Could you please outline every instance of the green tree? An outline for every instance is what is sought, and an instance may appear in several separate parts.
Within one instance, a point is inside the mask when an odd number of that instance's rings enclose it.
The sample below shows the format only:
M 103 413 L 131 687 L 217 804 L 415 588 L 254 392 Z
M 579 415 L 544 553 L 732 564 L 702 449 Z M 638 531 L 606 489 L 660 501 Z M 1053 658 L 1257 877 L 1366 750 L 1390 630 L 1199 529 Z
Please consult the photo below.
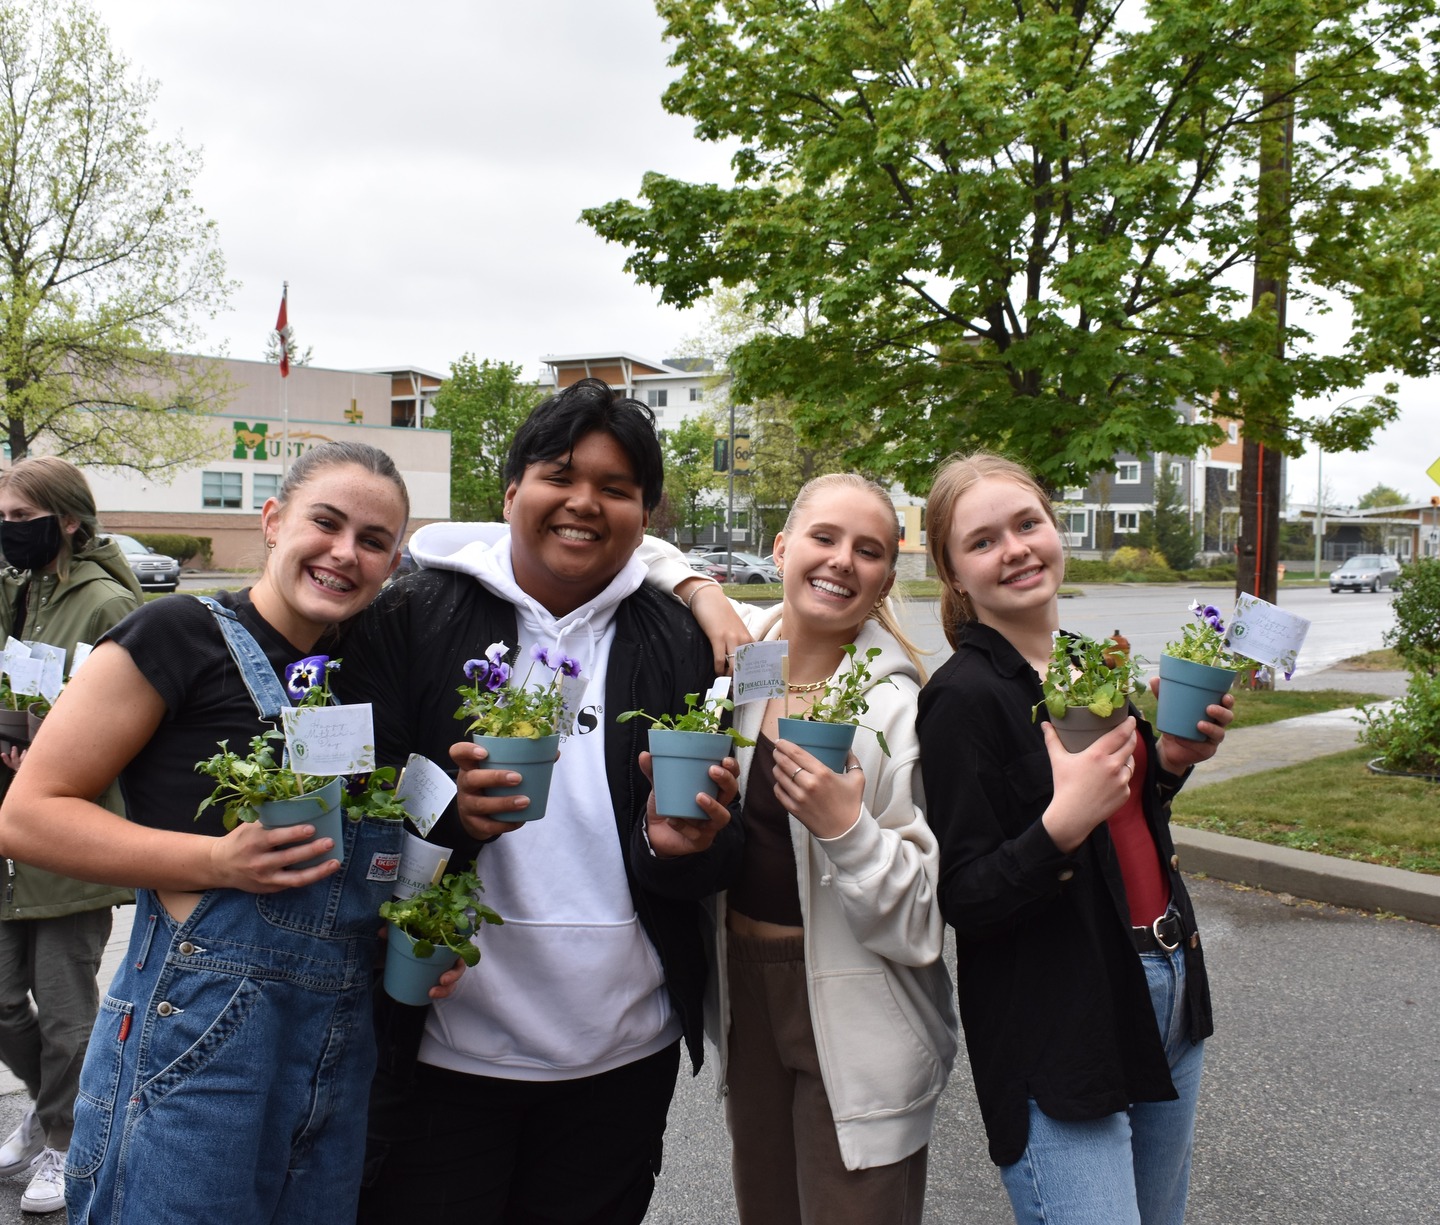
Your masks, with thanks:
M 1245 421 L 1247 437 L 1293 452 L 1308 432 L 1289 405 L 1355 385 L 1376 365 L 1396 359 L 1375 342 L 1383 323 L 1360 318 L 1344 351 L 1323 350 L 1293 326 L 1282 358 L 1274 299 L 1251 304 L 1236 274 L 1256 257 L 1256 168 L 1261 134 L 1295 109 L 1287 257 L 1291 304 L 1358 293 L 1379 254 L 1368 227 L 1408 179 L 1382 178 L 1407 156 L 1420 163 L 1438 100 L 1432 59 L 1437 0 L 1325 0 L 1299 7 L 1277 0 L 1153 0 L 1141 15 L 1122 17 L 1117 5 L 966 0 L 657 0 L 681 75 L 664 94 L 666 109 L 693 119 L 701 139 L 735 143 L 733 188 L 646 174 L 638 202 L 614 201 L 581 214 L 600 235 L 631 249 L 626 268 L 671 304 L 690 305 L 717 285 L 748 285 L 745 305 L 767 319 L 815 302 L 817 318 L 804 333 L 757 335 L 731 354 L 736 394 L 749 403 L 776 396 L 843 414 L 852 460 L 901 475 L 909 489 L 926 489 L 937 456 L 977 445 L 998 446 L 1033 464 L 1052 486 L 1081 484 L 1122 450 L 1189 454 L 1220 436 L 1211 421 L 1177 421 L 1175 403 L 1197 403 Z M 1396 407 L 1383 397 L 1347 412 L 1328 442 L 1360 447 Z M 1278 98 L 1258 84 L 1294 56 L 1293 86 Z
M 665 488 L 671 514 L 685 547 L 694 547 L 700 531 L 724 522 L 724 510 L 718 498 L 724 477 L 714 470 L 715 443 L 719 432 L 714 417 L 703 412 L 663 431 L 661 438 L 665 467 Z
M 497 521 L 502 517 L 505 488 L 502 470 L 512 436 L 544 394 L 539 387 L 522 379 L 520 365 L 484 360 L 478 363 L 470 353 L 451 363 L 450 373 L 434 400 L 435 413 L 424 422 L 426 427 L 451 431 L 451 517 L 458 520 Z
M 1361 497 L 1357 504 L 1358 508 L 1373 508 L 1404 505 L 1411 500 L 1405 495 L 1385 484 L 1379 483 Z
M 195 462 L 216 449 L 206 407 L 226 389 L 213 364 L 171 352 L 195 335 L 192 319 L 213 314 L 229 290 L 214 228 L 190 195 L 201 162 L 195 150 L 157 138 L 147 115 L 157 91 L 112 50 L 105 27 L 83 2 L 0 2 L 0 412 L 12 459 L 22 457 L 36 443 L 75 462 L 105 464 L 155 472 Z
M 1192 567 L 1197 547 L 1197 540 L 1186 511 L 1179 484 L 1164 456 L 1156 455 L 1155 459 L 1156 475 L 1154 490 L 1155 510 L 1141 514 L 1141 543 L 1161 554 L 1172 569 L 1183 570 Z

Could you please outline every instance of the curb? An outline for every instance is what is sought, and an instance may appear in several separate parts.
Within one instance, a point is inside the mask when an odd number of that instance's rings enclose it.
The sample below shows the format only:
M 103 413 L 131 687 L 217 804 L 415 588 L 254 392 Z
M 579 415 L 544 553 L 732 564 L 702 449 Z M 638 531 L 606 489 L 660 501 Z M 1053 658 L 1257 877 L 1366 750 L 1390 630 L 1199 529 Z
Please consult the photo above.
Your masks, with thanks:
M 1228 882 L 1239 883 L 1329 904 L 1371 911 L 1381 911 L 1440 926 L 1440 877 L 1266 844 L 1172 824 L 1171 833 L 1185 870 Z

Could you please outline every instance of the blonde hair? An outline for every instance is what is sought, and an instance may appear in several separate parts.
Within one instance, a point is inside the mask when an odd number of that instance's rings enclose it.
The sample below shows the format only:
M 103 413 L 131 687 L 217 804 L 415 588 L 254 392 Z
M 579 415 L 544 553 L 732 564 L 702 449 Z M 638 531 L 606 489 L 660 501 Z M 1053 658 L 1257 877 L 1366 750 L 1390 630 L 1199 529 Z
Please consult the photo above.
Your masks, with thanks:
M 945 636 L 952 647 L 957 647 L 962 626 L 977 620 L 975 611 L 967 595 L 958 589 L 956 574 L 948 555 L 948 546 L 954 534 L 954 509 L 959 500 L 982 480 L 993 478 L 1010 480 L 1033 493 L 1057 530 L 1059 522 L 1048 494 L 1031 472 L 1020 464 L 991 452 L 980 451 L 953 456 L 946 460 L 936 476 L 927 503 L 927 549 L 941 586 L 940 620 Z
M 802 487 L 793 500 L 782 530 L 788 536 L 792 532 L 809 503 L 819 494 L 834 490 L 871 495 L 884 506 L 891 533 L 886 543 L 890 572 L 894 573 L 897 567 L 900 541 L 900 527 L 888 492 L 876 482 L 852 473 L 830 473 L 813 478 Z M 866 619 L 873 619 L 892 636 L 918 671 L 922 684 L 927 676 L 920 650 L 901 628 L 898 616 L 899 597 L 895 596 L 893 592 L 866 614 Z
M 63 521 L 66 517 L 79 523 L 73 534 L 62 531 L 56 571 L 61 581 L 68 580 L 72 556 L 85 550 L 101 532 L 93 494 L 83 473 L 74 464 L 54 456 L 23 457 L 0 475 L 0 490 L 8 488 L 36 508 Z

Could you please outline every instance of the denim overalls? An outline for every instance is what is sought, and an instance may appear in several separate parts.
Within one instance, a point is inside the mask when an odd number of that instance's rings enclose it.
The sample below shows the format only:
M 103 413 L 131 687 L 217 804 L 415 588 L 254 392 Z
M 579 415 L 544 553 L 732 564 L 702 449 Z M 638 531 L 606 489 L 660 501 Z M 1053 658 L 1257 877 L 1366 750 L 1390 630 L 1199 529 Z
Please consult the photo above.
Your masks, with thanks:
M 185 922 L 177 924 L 150 890 L 139 891 L 128 955 L 101 1003 L 82 1072 L 66 1172 L 69 1221 L 136 1225 L 169 1222 L 257 1225 L 262 1222 L 351 1223 L 355 1217 L 364 1152 L 368 1096 L 375 1058 L 370 1005 L 371 972 L 379 952 L 377 908 L 392 892 L 402 835 L 400 822 L 369 819 L 344 824 L 345 859 L 340 871 L 316 884 L 263 896 L 226 888 L 207 891 Z M 262 650 L 222 608 L 216 615 L 262 717 L 272 717 L 287 700 Z

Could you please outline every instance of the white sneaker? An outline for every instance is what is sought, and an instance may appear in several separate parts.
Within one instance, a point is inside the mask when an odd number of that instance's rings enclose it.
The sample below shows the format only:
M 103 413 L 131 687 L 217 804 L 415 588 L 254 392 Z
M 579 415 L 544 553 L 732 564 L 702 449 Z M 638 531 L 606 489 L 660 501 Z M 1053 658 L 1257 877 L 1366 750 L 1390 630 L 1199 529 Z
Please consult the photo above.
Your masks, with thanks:
M 0 1147 L 0 1179 L 28 1173 L 38 1157 L 45 1148 L 45 1135 L 37 1117 L 35 1107 L 32 1102 L 18 1126 Z
M 46 1147 L 36 1162 L 34 1173 L 21 1199 L 20 1205 L 22 1212 L 40 1214 L 49 1213 L 61 1210 L 65 1207 L 65 1174 L 66 1152 Z

